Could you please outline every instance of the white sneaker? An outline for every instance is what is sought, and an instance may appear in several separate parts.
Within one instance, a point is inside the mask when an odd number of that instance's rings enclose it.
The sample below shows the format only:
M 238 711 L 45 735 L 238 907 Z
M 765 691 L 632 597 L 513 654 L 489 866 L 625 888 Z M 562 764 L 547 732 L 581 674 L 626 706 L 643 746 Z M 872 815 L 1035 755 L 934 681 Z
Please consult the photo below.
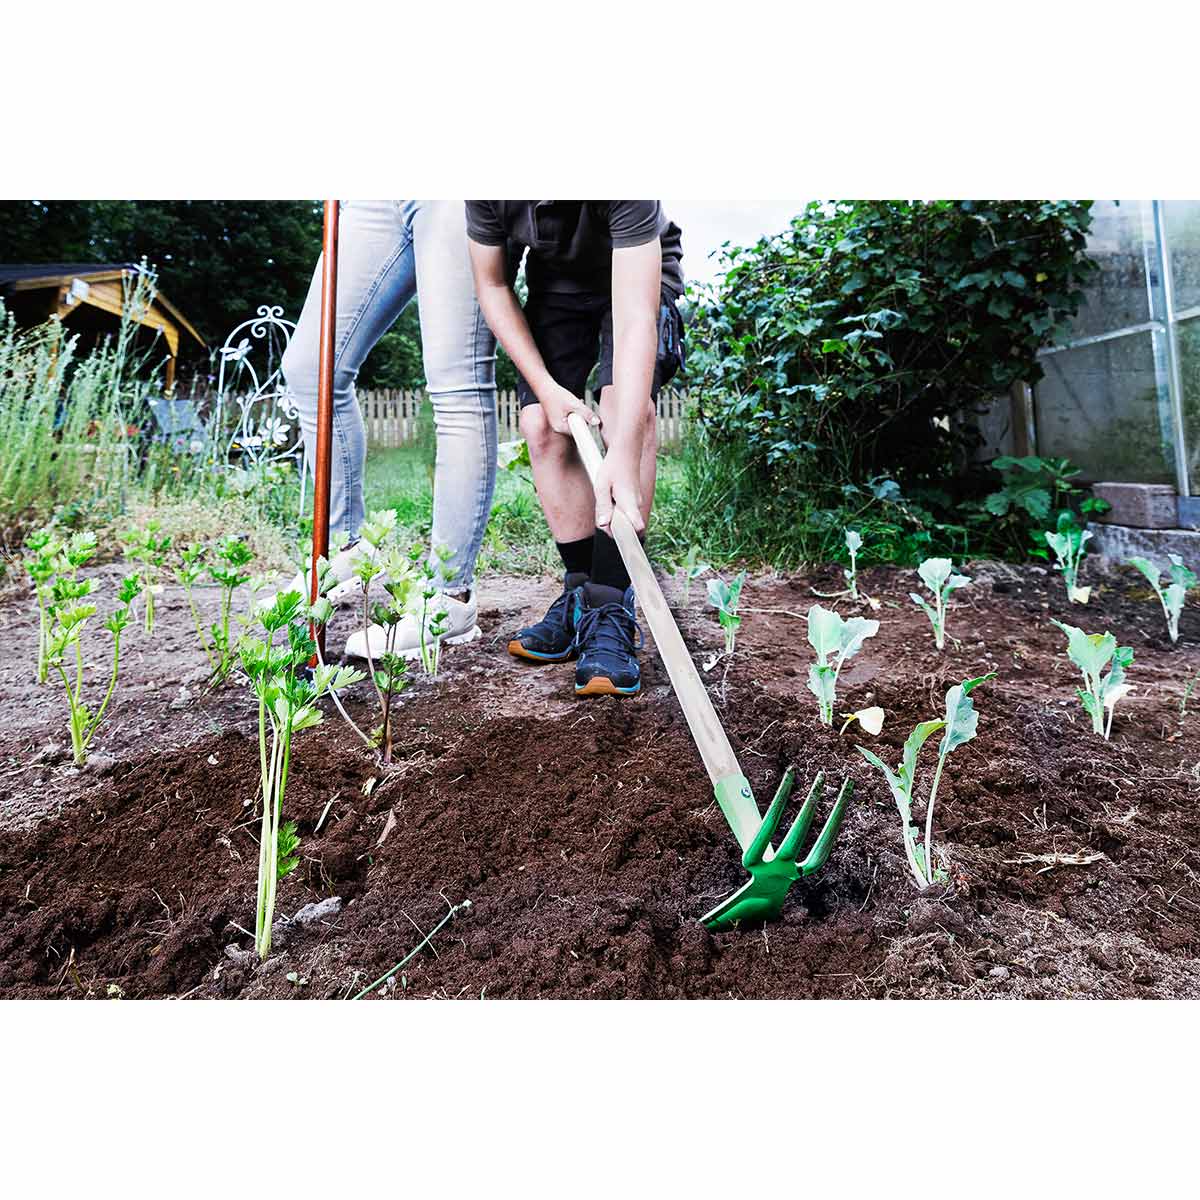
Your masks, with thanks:
M 447 614 L 444 624 L 447 630 L 441 637 L 442 645 L 455 645 L 470 642 L 481 636 L 481 631 L 476 622 L 477 612 L 477 593 L 472 589 L 464 601 L 438 592 L 428 603 L 429 616 L 444 610 Z M 378 660 L 387 648 L 387 632 L 383 626 L 371 624 L 366 632 L 360 629 L 349 636 L 345 648 L 345 656 L 366 660 L 369 647 L 372 660 Z M 420 654 L 419 620 L 416 614 L 409 613 L 404 616 L 395 628 L 391 651 L 407 658 L 417 658 Z
M 336 554 L 330 562 L 332 576 L 337 582 L 326 595 L 334 606 L 345 606 L 361 600 L 363 588 L 362 579 L 354 573 L 357 563 L 365 557 L 374 557 L 376 548 L 366 538 L 360 538 L 354 545 Z M 295 575 L 284 591 L 299 591 L 307 602 L 310 594 L 309 571 Z M 275 595 L 269 595 L 257 604 L 269 606 L 274 603 Z M 373 583 L 377 585 L 382 580 L 378 576 Z

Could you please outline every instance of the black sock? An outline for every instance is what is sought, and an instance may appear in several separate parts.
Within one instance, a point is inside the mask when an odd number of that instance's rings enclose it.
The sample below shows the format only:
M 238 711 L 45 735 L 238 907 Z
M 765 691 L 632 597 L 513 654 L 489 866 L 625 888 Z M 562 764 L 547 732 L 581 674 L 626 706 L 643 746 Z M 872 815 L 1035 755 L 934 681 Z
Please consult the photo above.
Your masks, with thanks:
M 590 576 L 593 568 L 593 552 L 594 540 L 593 535 L 573 541 L 555 543 L 567 573 L 580 573 Z
M 623 592 L 632 584 L 614 538 L 598 528 L 594 536 L 594 545 L 592 555 L 592 582 L 617 588 Z M 640 534 L 639 539 L 644 543 L 644 534 Z

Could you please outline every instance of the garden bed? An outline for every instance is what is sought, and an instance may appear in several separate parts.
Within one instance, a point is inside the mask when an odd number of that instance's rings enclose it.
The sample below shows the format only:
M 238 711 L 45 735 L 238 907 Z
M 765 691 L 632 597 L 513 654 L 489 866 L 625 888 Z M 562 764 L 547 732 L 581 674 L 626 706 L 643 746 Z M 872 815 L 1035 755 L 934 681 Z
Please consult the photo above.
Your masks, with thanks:
M 576 701 L 569 667 L 531 668 L 504 653 L 508 633 L 553 598 L 555 582 L 492 576 L 483 582 L 482 641 L 446 650 L 444 679 L 406 692 L 397 719 L 397 765 L 384 771 L 334 714 L 297 743 L 285 808 L 302 836 L 302 866 L 280 884 L 279 914 L 337 896 L 341 908 L 279 932 L 268 963 L 252 961 L 258 823 L 256 710 L 248 689 L 235 684 L 206 694 L 186 606 L 168 590 L 154 641 L 131 629 L 119 689 L 84 770 L 70 765 L 61 695 L 32 683 L 37 623 L 27 603 L 10 597 L 0 610 L 6 652 L 0 680 L 0 997 L 343 997 L 387 971 L 460 900 L 472 901 L 386 990 L 395 997 L 1200 997 L 1200 770 L 1196 739 L 1200 698 L 1181 716 L 1181 695 L 1200 668 L 1200 612 L 1185 611 L 1179 646 L 1169 644 L 1159 608 L 1138 575 L 1087 570 L 1094 596 L 1087 608 L 1066 605 L 1061 580 L 1036 568 L 977 563 L 969 569 L 977 583 L 955 595 L 946 652 L 935 652 L 927 618 L 908 601 L 914 572 L 874 569 L 861 576 L 883 626 L 840 676 L 838 711 L 878 704 L 888 712 L 881 738 L 821 727 L 806 681 L 805 613 L 816 591 L 834 591 L 841 571 L 750 579 L 736 657 L 709 672 L 709 686 L 761 804 L 787 764 L 856 780 L 855 798 L 825 871 L 795 889 L 778 922 L 714 935 L 696 921 L 746 877 L 660 663 L 647 651 L 641 697 Z M 951 880 L 921 895 L 907 872 L 896 809 L 882 779 L 853 748 L 862 741 L 892 763 L 915 723 L 940 714 L 949 685 L 993 669 L 999 675 L 975 692 L 980 736 L 953 755 L 940 788 L 935 843 L 945 851 Z M 1051 616 L 1116 636 L 1136 654 L 1109 744 L 1096 737 L 1074 694 L 1077 677 Z M 697 584 L 683 616 L 684 635 L 699 660 L 723 642 Z M 340 613 L 329 638 L 339 646 L 351 619 Z M 350 702 L 369 721 L 364 684 Z

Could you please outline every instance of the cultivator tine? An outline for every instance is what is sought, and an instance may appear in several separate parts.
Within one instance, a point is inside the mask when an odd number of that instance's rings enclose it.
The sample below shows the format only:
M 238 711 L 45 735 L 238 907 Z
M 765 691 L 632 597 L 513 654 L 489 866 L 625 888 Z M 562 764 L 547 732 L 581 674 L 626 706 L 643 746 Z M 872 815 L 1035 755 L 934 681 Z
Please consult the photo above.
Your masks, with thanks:
M 840 829 L 848 803 L 853 791 L 853 780 L 845 779 L 840 789 L 832 811 L 808 856 L 799 865 L 801 876 L 806 877 L 815 873 L 826 863 L 833 843 Z
M 776 852 L 771 854 L 770 840 L 780 824 L 783 808 L 794 784 L 794 771 L 789 769 L 741 860 L 751 876 L 743 886 L 701 919 L 710 928 L 723 928 L 741 921 L 767 920 L 778 915 L 792 886 L 797 880 L 814 874 L 825 864 L 842 823 L 853 789 L 852 781 L 848 779 L 842 783 L 831 812 L 807 857 L 798 863 L 799 852 L 810 831 L 825 781 L 823 773 L 818 773 L 803 805 Z
M 795 774 L 794 769 L 788 768 L 768 809 L 753 839 L 743 854 L 742 865 L 748 869 L 753 865 L 763 862 L 781 819 L 784 806 L 792 790 Z
M 824 788 L 824 772 L 819 772 L 798 815 L 781 844 L 776 856 L 794 861 L 798 858 L 800 848 L 809 832 L 815 813 L 816 802 Z

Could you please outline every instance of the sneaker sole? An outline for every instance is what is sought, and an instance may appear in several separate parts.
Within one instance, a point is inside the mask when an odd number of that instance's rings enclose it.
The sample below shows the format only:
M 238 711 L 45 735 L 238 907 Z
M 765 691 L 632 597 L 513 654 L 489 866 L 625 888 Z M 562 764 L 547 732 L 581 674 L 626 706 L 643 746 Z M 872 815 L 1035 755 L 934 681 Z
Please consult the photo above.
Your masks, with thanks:
M 545 664 L 566 662 L 577 656 L 574 648 L 570 648 L 566 651 L 558 654 L 546 653 L 529 650 L 519 640 L 513 639 L 508 644 L 508 652 L 514 657 L 532 662 Z
M 607 676 L 595 676 L 582 686 L 576 684 L 575 691 L 577 696 L 616 695 L 634 695 L 640 691 L 640 683 L 624 688 L 616 686 Z

